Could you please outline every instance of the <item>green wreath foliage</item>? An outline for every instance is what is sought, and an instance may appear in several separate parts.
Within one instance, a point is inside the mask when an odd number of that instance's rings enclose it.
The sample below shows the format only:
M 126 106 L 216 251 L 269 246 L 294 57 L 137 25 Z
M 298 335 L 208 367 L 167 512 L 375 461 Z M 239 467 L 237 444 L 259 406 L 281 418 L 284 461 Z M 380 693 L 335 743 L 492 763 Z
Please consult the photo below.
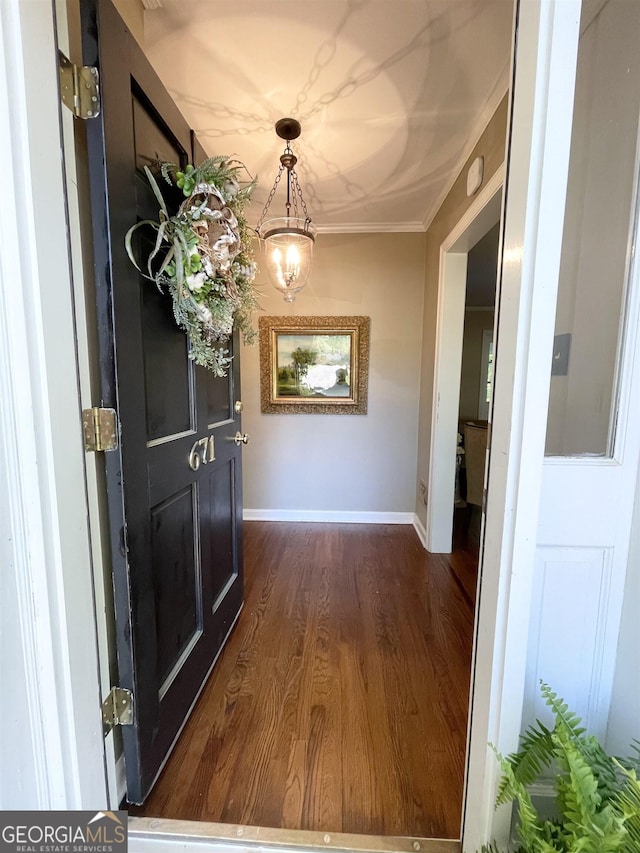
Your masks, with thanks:
M 218 376 L 225 376 L 232 359 L 226 344 L 236 328 L 242 333 L 245 343 L 252 343 L 256 337 L 251 321 L 253 311 L 257 308 L 257 294 L 253 287 L 256 270 L 249 227 L 244 212 L 256 182 L 241 182 L 244 167 L 240 162 L 223 156 L 208 158 L 198 167 L 189 164 L 182 172 L 175 164 L 163 163 L 159 171 L 166 182 L 181 189 L 185 199 L 175 214 L 171 216 L 155 176 L 147 166 L 145 173 L 159 205 L 158 221 L 144 220 L 133 225 L 126 234 L 125 247 L 131 261 L 145 277 L 155 282 L 160 290 L 168 289 L 173 301 L 173 312 L 176 322 L 186 333 L 190 342 L 189 357 Z M 132 240 L 136 230 L 149 226 L 156 231 L 155 243 L 147 259 L 146 273 L 142 271 L 133 253 Z

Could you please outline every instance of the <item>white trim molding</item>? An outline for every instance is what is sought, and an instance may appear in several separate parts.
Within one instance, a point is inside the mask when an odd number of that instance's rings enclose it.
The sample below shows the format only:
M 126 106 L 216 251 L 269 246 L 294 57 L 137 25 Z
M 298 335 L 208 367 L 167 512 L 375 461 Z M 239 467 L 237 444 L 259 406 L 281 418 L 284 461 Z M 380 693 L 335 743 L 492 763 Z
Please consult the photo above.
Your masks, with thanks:
M 463 826 L 463 851 L 471 853 L 493 838 L 502 846 L 508 843 L 511 808 L 493 809 L 500 770 L 488 743 L 494 744 L 504 754 L 517 749 L 522 722 L 539 503 L 542 477 L 559 268 L 569 159 L 581 0 L 522 0 L 517 7 L 518 30 L 512 102 L 509 113 L 510 136 L 501 246 L 501 268 L 498 297 L 499 313 L 491 441 L 480 589 L 472 675 L 471 716 Z
M 502 185 L 504 181 L 504 164 L 501 164 L 481 190 L 476 198 L 440 246 L 439 262 L 435 357 L 433 372 L 432 428 L 427 493 L 428 497 L 425 529 L 427 550 L 436 553 L 450 553 L 452 545 L 456 452 L 465 308 L 466 278 L 468 252 L 500 219 Z
M 274 521 L 324 523 L 379 524 L 413 525 L 414 521 L 414 512 L 380 512 L 358 511 L 322 510 L 264 509 L 251 509 L 245 508 L 243 512 L 243 520 L 248 521 Z
M 424 549 L 427 550 L 426 530 L 416 512 L 413 517 L 413 526 Z
M 4 808 L 58 809 L 103 808 L 107 800 L 84 464 L 75 346 L 75 331 L 61 147 L 57 54 L 52 7 L 25 0 L 0 3 L 0 156 L 6 168 L 5 193 L 0 210 L 0 456 L 0 507 L 4 516 L 1 531 L 3 607 L 14 607 L 9 625 L 2 624 L 2 696 L 0 700 L 3 757 L 0 779 Z M 20 692 L 25 696 L 25 716 L 15 719 L 17 701 L 9 685 L 14 682 L 21 672 Z
M 387 233 L 425 233 L 426 230 L 423 222 L 414 221 L 412 222 L 375 222 L 353 223 L 341 223 L 321 225 L 317 226 L 318 233 L 323 234 Z

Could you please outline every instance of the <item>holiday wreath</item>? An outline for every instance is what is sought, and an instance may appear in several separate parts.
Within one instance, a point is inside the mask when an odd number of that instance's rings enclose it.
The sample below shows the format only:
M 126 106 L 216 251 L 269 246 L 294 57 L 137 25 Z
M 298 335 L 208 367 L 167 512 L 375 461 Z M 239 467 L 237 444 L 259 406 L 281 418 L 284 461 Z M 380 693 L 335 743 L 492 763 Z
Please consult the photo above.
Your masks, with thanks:
M 181 172 L 175 164 L 163 163 L 160 169 L 163 179 L 181 189 L 185 197 L 175 216 L 170 214 L 157 182 L 149 168 L 145 167 L 147 178 L 160 206 L 159 221 L 142 220 L 127 231 L 125 246 L 130 259 L 142 273 L 133 253 L 132 238 L 138 228 L 149 226 L 156 230 L 155 244 L 147 260 L 147 278 L 154 281 L 160 290 L 167 287 L 172 297 L 175 321 L 186 333 L 190 343 L 189 355 L 195 362 L 213 371 L 216 376 L 225 376 L 232 358 L 225 346 L 236 327 L 240 330 L 246 343 L 250 343 L 256 334 L 251 325 L 251 313 L 257 306 L 256 294 L 252 285 L 256 271 L 247 223 L 243 210 L 249 201 L 255 182 L 241 184 L 242 163 L 218 155 L 196 167 L 189 165 Z

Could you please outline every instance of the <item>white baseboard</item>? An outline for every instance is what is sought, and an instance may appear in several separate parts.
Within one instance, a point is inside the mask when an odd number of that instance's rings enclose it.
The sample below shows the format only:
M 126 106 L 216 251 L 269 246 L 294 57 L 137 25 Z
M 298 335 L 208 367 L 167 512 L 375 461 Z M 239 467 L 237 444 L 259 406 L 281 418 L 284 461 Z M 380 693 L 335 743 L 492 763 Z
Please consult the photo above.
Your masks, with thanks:
M 426 530 L 424 526 L 419 518 L 414 512 L 412 522 L 413 526 L 417 534 L 424 549 L 427 550 L 426 539 Z
M 279 510 L 269 509 L 248 509 L 244 508 L 243 517 L 245 521 L 289 521 L 323 523 L 331 522 L 375 524 L 404 524 L 409 525 L 414 523 L 414 514 L 409 512 L 371 512 L 304 510 L 283 509 Z

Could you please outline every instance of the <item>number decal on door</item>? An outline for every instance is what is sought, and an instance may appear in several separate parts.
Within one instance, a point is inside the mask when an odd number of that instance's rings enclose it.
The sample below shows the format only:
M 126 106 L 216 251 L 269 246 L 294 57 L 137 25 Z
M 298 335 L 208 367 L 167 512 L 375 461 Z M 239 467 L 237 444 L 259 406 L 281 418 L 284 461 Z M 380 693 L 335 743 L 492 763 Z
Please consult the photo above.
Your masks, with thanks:
M 188 462 L 191 469 L 195 471 L 199 468 L 201 463 L 206 464 L 215 460 L 214 436 L 212 435 L 195 441 L 189 453 Z

